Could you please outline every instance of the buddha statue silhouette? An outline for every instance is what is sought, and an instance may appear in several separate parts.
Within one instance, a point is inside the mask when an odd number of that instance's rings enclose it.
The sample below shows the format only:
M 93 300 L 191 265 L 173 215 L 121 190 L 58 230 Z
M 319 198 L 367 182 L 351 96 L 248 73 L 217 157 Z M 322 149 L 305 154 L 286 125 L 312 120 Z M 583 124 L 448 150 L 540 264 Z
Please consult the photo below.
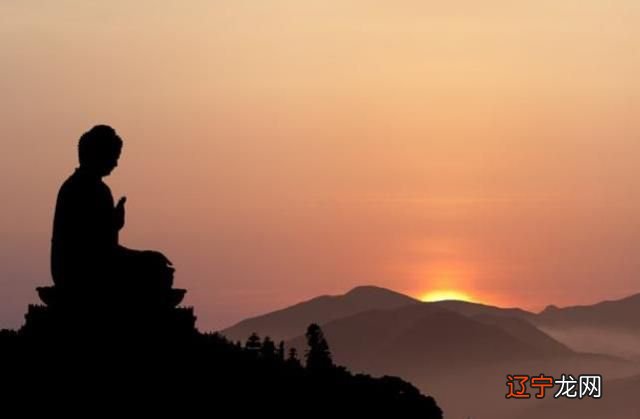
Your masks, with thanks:
M 119 233 L 125 224 L 125 209 L 126 197 L 121 198 L 116 205 L 110 189 L 102 180 L 116 168 L 121 154 L 123 142 L 114 129 L 106 125 L 97 125 L 82 135 L 78 143 L 79 167 L 63 184 L 58 194 L 53 226 L 51 254 L 51 271 L 56 288 L 76 292 L 85 290 L 100 291 L 106 295 L 111 294 L 110 290 L 127 289 L 126 294 L 135 295 L 137 299 L 145 295 L 157 295 L 172 288 L 174 269 L 170 261 L 160 252 L 128 249 L 119 243 Z

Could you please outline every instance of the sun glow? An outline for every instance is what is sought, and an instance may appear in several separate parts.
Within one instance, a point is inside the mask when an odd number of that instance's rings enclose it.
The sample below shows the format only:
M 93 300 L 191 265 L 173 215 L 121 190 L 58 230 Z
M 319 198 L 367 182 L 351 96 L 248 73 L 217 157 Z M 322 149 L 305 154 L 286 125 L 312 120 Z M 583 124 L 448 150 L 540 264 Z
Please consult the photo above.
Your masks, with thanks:
M 453 290 L 434 290 L 426 293 L 421 296 L 419 300 L 426 302 L 431 302 L 449 300 L 455 300 L 471 302 L 475 301 L 473 297 L 466 293 L 461 291 Z

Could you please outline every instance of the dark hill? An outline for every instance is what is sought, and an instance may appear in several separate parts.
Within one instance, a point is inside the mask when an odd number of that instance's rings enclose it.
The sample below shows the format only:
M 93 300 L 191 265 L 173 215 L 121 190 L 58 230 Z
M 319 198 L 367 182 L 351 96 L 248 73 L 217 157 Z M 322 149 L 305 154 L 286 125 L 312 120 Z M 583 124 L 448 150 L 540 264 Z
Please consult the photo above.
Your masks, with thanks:
M 0 335 L 0 367 L 3 385 L 3 400 L 21 407 L 21 412 L 56 413 L 80 410 L 86 414 L 105 410 L 116 413 L 140 411 L 166 415 L 170 412 L 179 412 L 179 417 L 199 417 L 204 413 L 236 412 L 240 417 L 259 415 L 287 417 L 351 414 L 367 415 L 386 414 L 395 417 L 440 419 L 443 415 L 434 400 L 421 394 L 414 386 L 396 377 L 373 378 L 363 374 L 353 374 L 344 368 L 335 366 L 318 369 L 307 369 L 294 359 L 287 359 L 267 344 L 251 348 L 240 347 L 217 335 L 197 335 L 189 340 L 174 341 L 163 339 L 132 342 L 90 333 L 76 335 L 77 339 L 62 341 L 45 341 L 23 336 L 16 332 L 2 331 Z

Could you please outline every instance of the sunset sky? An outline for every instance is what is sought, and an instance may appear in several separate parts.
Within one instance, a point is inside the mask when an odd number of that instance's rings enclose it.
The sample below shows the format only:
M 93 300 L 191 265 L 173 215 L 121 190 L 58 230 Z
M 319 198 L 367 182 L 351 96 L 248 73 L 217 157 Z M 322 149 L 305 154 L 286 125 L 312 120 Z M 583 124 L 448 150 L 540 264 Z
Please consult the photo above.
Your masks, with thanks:
M 5 0 L 0 3 L 0 181 L 0 327 L 19 327 L 28 303 L 36 302 L 35 286 L 50 284 L 49 249 L 53 211 L 58 187 L 77 165 L 76 146 L 79 135 L 98 122 L 112 125 L 126 142 L 119 168 L 107 180 L 116 198 L 127 195 L 127 225 L 122 235 L 123 245 L 163 250 L 177 267 L 176 286 L 189 289 L 187 303 L 195 306 L 200 329 L 221 328 L 241 319 L 324 294 L 339 294 L 364 283 L 382 286 L 420 298 L 432 292 L 454 293 L 480 302 L 538 310 L 549 304 L 570 305 L 623 297 L 640 291 L 640 3 L 636 0 L 455 0 L 268 0 L 169 1 Z

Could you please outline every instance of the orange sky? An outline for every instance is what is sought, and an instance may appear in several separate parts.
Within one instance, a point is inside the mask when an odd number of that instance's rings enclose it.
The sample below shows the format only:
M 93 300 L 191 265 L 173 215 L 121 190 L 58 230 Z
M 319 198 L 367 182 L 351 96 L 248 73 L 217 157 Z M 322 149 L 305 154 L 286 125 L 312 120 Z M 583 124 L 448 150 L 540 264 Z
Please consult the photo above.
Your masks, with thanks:
M 223 327 L 239 319 L 321 294 L 343 293 L 355 285 L 376 284 L 419 297 L 432 290 L 458 290 L 484 302 L 538 309 L 547 304 L 589 303 L 640 292 L 640 197 L 637 165 L 640 158 L 640 2 L 629 0 L 542 0 L 527 2 L 500 0 L 416 1 L 326 0 L 321 2 L 228 0 L 91 2 L 78 0 L 24 1 L 0 2 L 0 137 L 0 194 L 4 197 L 0 221 L 0 327 L 18 327 L 27 304 L 35 301 L 34 286 L 49 284 L 48 257 L 52 212 L 58 186 L 76 166 L 75 145 L 80 134 L 96 123 L 112 124 L 125 140 L 124 156 L 117 171 L 108 180 L 116 197 L 127 194 L 128 223 L 122 241 L 131 247 L 163 249 L 178 267 L 177 285 L 189 289 L 188 303 L 195 305 L 201 329 Z

